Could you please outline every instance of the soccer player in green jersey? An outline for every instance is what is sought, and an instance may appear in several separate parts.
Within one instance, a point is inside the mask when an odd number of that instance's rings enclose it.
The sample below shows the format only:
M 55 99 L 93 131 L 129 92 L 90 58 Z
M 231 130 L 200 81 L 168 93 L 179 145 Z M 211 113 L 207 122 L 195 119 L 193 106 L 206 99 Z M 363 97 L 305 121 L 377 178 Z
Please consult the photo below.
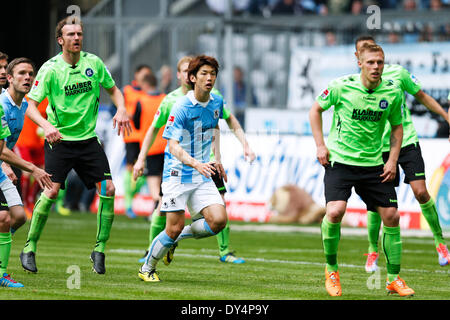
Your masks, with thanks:
M 143 174 L 147 152 L 151 147 L 159 131 L 166 123 L 170 114 L 172 107 L 179 98 L 185 95 L 191 88 L 188 79 L 188 66 L 193 57 L 189 56 L 185 56 L 178 61 L 177 68 L 177 77 L 181 84 L 181 86 L 170 93 L 165 97 L 160 106 L 153 122 L 146 133 L 138 158 L 134 166 L 133 172 L 134 180 Z M 243 130 L 235 116 L 231 114 L 227 108 L 224 108 L 223 117 L 244 148 L 244 156 L 251 162 L 256 158 L 255 154 L 248 144 Z M 220 261 L 225 262 L 240 263 L 246 262 L 244 259 L 236 257 L 229 249 L 229 239 L 230 229 L 228 222 L 226 226 L 216 237 L 218 242 Z M 149 236 L 149 247 L 153 240 L 160 232 L 164 230 L 166 223 L 166 214 L 159 211 L 161 206 L 157 205 L 152 215 Z M 222 180 L 217 178 L 214 181 L 219 190 L 223 200 L 226 190 Z M 171 258 L 171 257 L 163 259 L 165 263 L 170 263 Z M 213 93 L 220 95 L 219 90 L 213 89 Z M 169 251 L 169 255 L 173 255 L 173 251 Z M 144 258 L 142 258 L 139 262 L 144 262 Z M 144 256 L 147 255 L 148 249 Z
M 403 102 L 402 92 L 391 82 L 381 79 L 384 65 L 384 53 L 381 47 L 374 45 L 366 45 L 361 48 L 358 64 L 361 68 L 361 74 L 344 77 L 338 81 L 333 81 L 316 100 L 309 113 L 313 136 L 317 147 L 317 158 L 325 168 L 324 182 L 325 186 L 326 213 L 321 226 L 323 247 L 326 261 L 325 276 L 325 286 L 329 295 L 340 296 L 342 292 L 339 276 L 337 254 L 340 237 L 341 221 L 345 213 L 352 186 L 370 209 L 379 213 L 384 223 L 382 245 L 387 259 L 387 290 L 391 293 L 398 293 L 402 296 L 409 296 L 415 293 L 399 276 L 401 260 L 402 244 L 400 235 L 399 218 L 397 207 L 397 198 L 393 181 L 396 174 L 396 166 L 403 135 L 401 113 L 401 106 Z M 334 106 L 333 120 L 327 143 L 325 145 L 322 128 L 322 112 Z M 382 139 L 386 123 L 392 127 L 390 139 L 390 154 L 388 160 L 384 165 L 382 155 Z
M 434 201 L 428 193 L 425 181 L 425 167 L 420 148 L 418 136 L 414 127 L 409 109 L 407 107 L 405 102 L 402 107 L 403 140 L 398 161 L 405 174 L 404 182 L 410 185 L 417 201 L 419 202 L 422 213 L 429 225 L 434 237 L 435 247 L 437 251 L 439 263 L 442 267 L 450 263 L 450 255 L 441 230 L 437 209 Z M 447 114 L 437 101 L 421 90 L 421 86 L 418 80 L 400 65 L 393 64 L 385 66 L 382 77 L 391 81 L 403 91 L 412 95 L 429 110 L 441 116 L 448 121 Z M 367 217 L 369 248 L 365 268 L 367 272 L 373 272 L 377 270 L 379 232 L 381 224 L 381 219 L 378 213 L 368 209 Z M 358 51 L 365 44 L 375 44 L 374 38 L 370 36 L 361 36 L 356 40 L 355 45 L 356 49 L 355 56 L 358 57 Z M 390 129 L 388 125 L 385 130 L 383 141 L 383 158 L 385 162 L 389 155 L 389 137 Z M 397 171 L 396 181 L 395 181 L 397 187 L 399 184 L 399 176 Z
M 41 235 L 51 208 L 57 197 L 60 188 L 64 189 L 64 183 L 69 172 L 73 167 L 88 189 L 96 187 L 100 198 L 97 216 L 97 228 L 96 243 L 91 255 L 94 271 L 99 274 L 105 273 L 105 257 L 104 252 L 106 243 L 109 238 L 114 216 L 115 187 L 113 183 L 108 160 L 95 132 L 99 103 L 100 85 L 105 88 L 118 111 L 113 118 L 113 129 L 118 128 L 118 134 L 129 134 L 130 126 L 124 103 L 124 98 L 101 59 L 92 54 L 82 51 L 83 35 L 82 21 L 77 18 L 67 17 L 59 22 L 56 28 L 56 38 L 63 51 L 46 62 L 39 71 L 34 84 L 28 96 L 30 100 L 27 115 L 38 125 L 44 129 L 45 137 L 45 170 L 52 175 L 53 188 L 45 188 L 35 205 L 26 243 L 20 257 L 24 269 L 33 273 L 37 272 L 35 256 L 38 241 Z M 48 121 L 40 115 L 37 106 L 46 96 L 49 101 L 47 111 Z

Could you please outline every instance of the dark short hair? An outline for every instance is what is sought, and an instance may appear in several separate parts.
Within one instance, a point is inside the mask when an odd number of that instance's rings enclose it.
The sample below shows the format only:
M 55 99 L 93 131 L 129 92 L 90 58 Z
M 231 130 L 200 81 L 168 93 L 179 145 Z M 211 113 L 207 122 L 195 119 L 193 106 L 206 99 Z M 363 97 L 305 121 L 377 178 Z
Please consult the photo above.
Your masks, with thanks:
M 371 41 L 376 42 L 374 37 L 370 35 L 366 34 L 367 35 L 362 35 L 357 37 L 355 41 L 355 49 L 357 48 L 357 44 L 362 41 Z
M 149 65 L 145 64 L 142 64 L 138 65 L 135 69 L 135 73 L 139 72 L 143 69 L 148 69 L 152 72 L 150 73 L 153 73 L 153 70 Z
M 197 73 L 202 66 L 207 65 L 208 65 L 215 69 L 216 75 L 218 74 L 219 69 L 219 65 L 217 61 L 214 57 L 204 55 L 200 55 L 195 57 L 190 61 L 188 71 L 188 81 L 192 88 L 194 88 L 195 84 L 190 80 L 190 76 L 192 75 L 196 76 Z
M 154 74 L 147 74 L 142 78 L 142 82 L 146 83 L 151 86 L 154 87 L 158 86 L 157 85 L 157 79 Z
M 57 39 L 62 36 L 62 30 L 65 25 L 76 24 L 76 25 L 80 25 L 83 30 L 83 24 L 81 20 L 78 16 L 69 16 L 59 21 L 56 27 L 55 32 L 56 39 Z
M 8 60 L 9 57 L 8 56 L 6 53 L 0 52 L 0 60 L 5 60 L 3 59 Z
M 15 66 L 22 63 L 26 63 L 31 65 L 33 69 L 34 74 L 36 74 L 36 70 L 34 62 L 30 59 L 29 58 L 21 57 L 22 58 L 17 58 L 11 61 L 8 65 L 6 70 L 7 74 L 12 76 L 13 74 L 13 70 Z

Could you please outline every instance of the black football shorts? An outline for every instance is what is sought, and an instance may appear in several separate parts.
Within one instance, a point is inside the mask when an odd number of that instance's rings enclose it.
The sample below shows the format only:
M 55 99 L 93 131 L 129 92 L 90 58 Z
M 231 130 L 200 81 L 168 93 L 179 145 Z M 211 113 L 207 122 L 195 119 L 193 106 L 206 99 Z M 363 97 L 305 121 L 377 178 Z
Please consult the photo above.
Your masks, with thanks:
M 425 180 L 425 166 L 420 147 L 419 143 L 413 143 L 402 148 L 399 155 L 398 164 L 402 169 L 405 175 L 404 179 L 404 183 L 409 184 L 410 181 L 419 180 Z M 398 167 L 397 168 L 397 174 L 395 180 L 395 186 L 399 186 L 400 178 Z M 383 152 L 383 161 L 386 163 L 389 157 L 389 152 Z
M 51 175 L 51 181 L 61 184 L 61 189 L 65 189 L 65 181 L 70 170 L 74 169 L 87 188 L 91 189 L 95 187 L 95 183 L 105 180 L 112 180 L 111 172 L 106 154 L 97 137 L 94 137 L 89 139 L 80 141 L 61 141 L 60 143 L 50 146 L 46 140 L 44 147 L 45 155 L 45 171 Z
M 326 202 L 342 200 L 346 202 L 350 198 L 353 186 L 356 192 L 361 198 L 366 205 L 368 210 L 377 212 L 376 207 L 393 207 L 397 208 L 397 196 L 395 191 L 394 182 L 389 182 L 381 183 L 382 179 L 380 176 L 383 172 L 383 165 L 372 167 L 367 167 L 347 165 L 339 163 L 335 163 L 325 168 L 325 174 L 324 178 Z

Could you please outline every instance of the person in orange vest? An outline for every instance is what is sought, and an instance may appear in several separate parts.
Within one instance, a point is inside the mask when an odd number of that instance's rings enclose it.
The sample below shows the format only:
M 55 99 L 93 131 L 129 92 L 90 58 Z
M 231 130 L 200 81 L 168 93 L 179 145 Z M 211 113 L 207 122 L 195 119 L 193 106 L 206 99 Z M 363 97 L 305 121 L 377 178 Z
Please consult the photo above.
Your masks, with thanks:
M 161 197 L 161 184 L 164 161 L 164 152 L 167 141 L 162 138 L 163 130 L 160 130 L 146 156 L 146 169 L 144 174 L 147 178 L 147 186 L 148 184 L 150 194 L 154 202 L 154 207 L 156 210 L 159 206 L 159 202 Z M 142 90 L 144 94 L 142 95 L 137 108 L 141 108 L 140 112 L 141 114 L 140 149 L 142 146 L 146 132 L 150 126 L 158 110 L 160 104 L 166 95 L 157 90 L 157 78 L 153 75 L 146 75 L 142 81 Z
M 130 218 L 135 218 L 136 215 L 132 209 L 132 202 L 135 195 L 145 183 L 145 178 L 142 178 L 135 181 L 132 178 L 132 174 L 133 166 L 136 160 L 140 150 L 139 142 L 141 133 L 140 116 L 139 112 L 136 113 L 136 106 L 143 93 L 141 87 L 142 79 L 147 75 L 153 74 L 152 69 L 147 65 L 140 65 L 135 69 L 134 78 L 131 84 L 124 87 L 123 92 L 125 100 L 125 104 L 132 128 L 131 134 L 127 136 L 125 134 L 124 139 L 126 154 L 126 167 L 123 179 L 124 179 L 124 191 L 125 213 Z

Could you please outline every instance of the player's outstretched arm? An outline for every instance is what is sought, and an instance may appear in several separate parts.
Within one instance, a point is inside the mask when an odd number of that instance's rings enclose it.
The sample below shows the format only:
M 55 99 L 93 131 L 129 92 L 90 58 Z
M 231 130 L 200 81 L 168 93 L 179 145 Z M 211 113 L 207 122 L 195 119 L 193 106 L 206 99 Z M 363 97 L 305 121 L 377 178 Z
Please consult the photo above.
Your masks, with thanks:
M 244 150 L 244 156 L 245 160 L 247 160 L 247 158 L 250 163 L 252 163 L 256 157 L 255 153 L 253 151 L 250 147 L 246 139 L 244 131 L 236 117 L 232 114 L 230 114 L 230 117 L 226 119 L 226 121 L 229 127 L 235 135 L 242 145 Z
M 391 181 L 395 178 L 396 174 L 398 157 L 399 157 L 403 136 L 403 127 L 400 123 L 399 125 L 392 126 L 391 134 L 390 139 L 390 147 L 389 158 L 384 166 L 383 173 L 381 176 L 383 178 L 382 183 L 389 181 Z
M 448 115 L 439 103 L 432 97 L 420 89 L 414 96 L 415 98 L 429 110 L 435 113 L 440 115 L 450 124 L 450 120 Z
M 325 143 L 323 135 L 322 124 L 322 112 L 325 110 L 315 101 L 310 110 L 309 114 L 309 118 L 313 137 L 317 148 L 317 153 L 316 151 L 317 158 L 321 165 L 325 166 L 329 165 L 329 151 Z
M 54 144 L 60 142 L 62 138 L 62 136 L 60 132 L 42 116 L 38 109 L 38 102 L 32 99 L 29 99 L 28 107 L 26 111 L 26 115 L 35 123 L 44 130 L 45 138 L 49 144 Z
M 49 174 L 32 163 L 24 160 L 15 153 L 6 147 L 4 147 L 0 156 L 0 159 L 7 163 L 25 171 L 30 172 L 35 179 L 39 184 L 42 189 L 46 187 L 50 189 L 52 186 L 51 175 Z
M 128 135 L 132 132 L 130 121 L 126 110 L 125 105 L 124 97 L 122 93 L 117 87 L 116 85 L 111 88 L 106 90 L 110 96 L 113 103 L 116 107 L 117 111 L 113 119 L 113 130 L 117 127 L 118 135 Z
M 168 140 L 169 146 L 169 152 L 184 164 L 189 166 L 193 168 L 206 177 L 210 179 L 215 170 L 213 162 L 207 163 L 203 163 L 198 161 L 192 157 L 180 146 L 179 141 L 172 139 Z
M 148 152 L 152 146 L 156 138 L 160 128 L 156 128 L 153 123 L 148 129 L 144 138 L 140 152 L 136 161 L 133 168 L 133 177 L 135 181 L 138 177 L 142 176 L 145 166 L 145 161 Z

